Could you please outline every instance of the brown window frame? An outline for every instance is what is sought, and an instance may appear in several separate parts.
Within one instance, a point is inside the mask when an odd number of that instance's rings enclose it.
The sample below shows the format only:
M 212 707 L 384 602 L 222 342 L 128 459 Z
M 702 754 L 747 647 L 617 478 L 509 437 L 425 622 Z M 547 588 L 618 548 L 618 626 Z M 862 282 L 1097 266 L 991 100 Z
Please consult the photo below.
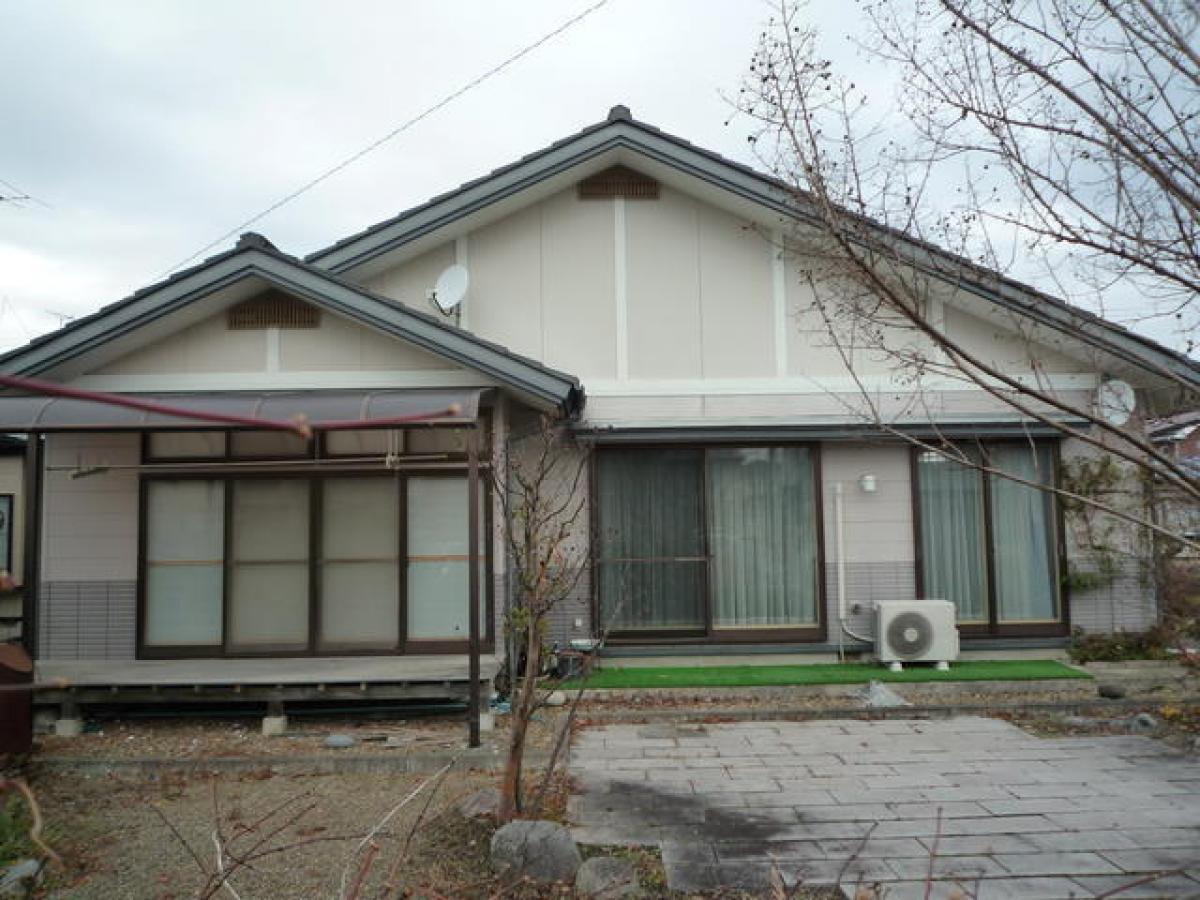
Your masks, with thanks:
M 137 584 L 137 626 L 136 659 L 243 658 L 293 658 L 406 655 L 425 653 L 466 653 L 468 640 L 409 640 L 407 633 L 407 480 L 411 477 L 467 478 L 466 470 L 457 466 L 440 466 L 391 472 L 357 469 L 323 469 L 319 473 L 275 470 L 252 472 L 188 471 L 143 473 L 139 480 Z M 234 482 L 266 479 L 300 479 L 309 482 L 308 639 L 306 648 L 271 651 L 231 651 L 229 641 L 231 546 Z M 320 572 L 323 529 L 321 506 L 324 481 L 331 478 L 376 477 L 387 474 L 398 480 L 398 630 L 397 643 L 391 647 L 323 649 L 320 645 Z M 151 482 L 180 480 L 220 481 L 224 483 L 224 534 L 222 591 L 222 631 L 221 644 L 153 646 L 145 643 L 146 609 L 146 568 L 147 498 Z M 481 625 L 480 652 L 495 652 L 495 609 L 492 541 L 493 515 L 492 488 L 489 478 L 481 478 L 483 542 L 480 551 L 485 563 L 483 591 L 485 618 Z
M 16 505 L 16 495 L 12 493 L 0 493 L 0 507 L 7 503 L 7 535 L 4 544 L 0 546 L 0 551 L 4 552 L 4 557 L 0 564 L 0 571 L 7 571 L 12 575 L 17 575 L 11 571 L 14 559 L 16 521 L 15 523 Z
M 1062 503 L 1054 493 L 1049 491 L 1054 508 L 1051 518 L 1056 569 L 1054 581 L 1060 621 L 1001 623 L 995 597 L 994 526 L 992 520 L 990 480 L 995 476 L 980 469 L 984 518 L 984 554 L 986 565 L 986 578 L 988 621 L 984 622 L 959 624 L 957 629 L 964 638 L 1005 637 L 1062 637 L 1070 634 L 1070 589 L 1063 576 L 1067 566 Z M 921 502 L 920 497 L 920 455 L 928 451 L 918 445 L 910 449 L 910 481 L 912 504 L 916 595 L 922 598 L 925 593 L 925 580 Z M 1036 439 L 1031 442 L 1036 446 L 1050 446 L 1052 462 L 1052 486 L 1061 485 L 1061 443 L 1056 440 Z M 988 464 L 987 447 L 999 445 L 1030 445 L 1030 439 L 1009 438 L 1005 439 L 981 439 L 969 443 L 979 450 L 983 463 Z
M 590 612 L 594 634 L 602 628 L 599 577 L 599 539 L 601 526 L 598 499 L 598 459 L 601 454 L 612 451 L 682 449 L 700 450 L 702 459 L 700 470 L 700 511 L 705 563 L 702 574 L 704 622 L 701 628 L 685 630 L 612 630 L 608 637 L 609 643 L 630 645 L 663 643 L 707 645 L 732 644 L 821 643 L 828 639 L 828 624 L 822 460 L 822 444 L 810 441 L 727 441 L 722 442 L 636 443 L 597 447 L 589 462 L 589 494 L 591 545 L 589 573 L 591 581 Z M 708 495 L 707 480 L 708 450 L 725 448 L 808 448 L 813 465 L 816 542 L 816 622 L 810 625 L 736 628 L 714 628 L 711 568 L 713 562 L 707 521 Z

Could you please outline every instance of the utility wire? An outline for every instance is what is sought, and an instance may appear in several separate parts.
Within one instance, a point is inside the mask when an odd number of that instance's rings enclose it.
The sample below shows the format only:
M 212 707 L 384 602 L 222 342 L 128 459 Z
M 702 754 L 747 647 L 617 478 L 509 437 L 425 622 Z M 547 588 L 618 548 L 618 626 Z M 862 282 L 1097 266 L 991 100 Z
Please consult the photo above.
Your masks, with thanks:
M 508 68 L 535 50 L 557 37 L 607 4 L 610 0 L 599 0 L 538 39 L 464 84 L 434 104 L 288 194 L 259 213 L 226 232 L 157 276 L 164 277 L 177 270 L 261 220 L 343 170 L 476 87 Z
M 47 209 L 51 208 L 49 204 L 23 190 L 7 180 L 0 178 L 0 185 L 14 192 L 16 196 L 0 196 L 0 200 L 7 201 L 21 201 L 28 200 L 38 204 Z

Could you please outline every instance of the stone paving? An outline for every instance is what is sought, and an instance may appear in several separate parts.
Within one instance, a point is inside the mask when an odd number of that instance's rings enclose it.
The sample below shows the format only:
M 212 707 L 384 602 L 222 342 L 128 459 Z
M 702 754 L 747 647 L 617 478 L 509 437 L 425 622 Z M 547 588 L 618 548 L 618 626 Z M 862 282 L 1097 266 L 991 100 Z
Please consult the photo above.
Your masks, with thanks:
M 768 885 L 773 867 L 788 883 L 841 884 L 849 897 L 858 884 L 886 884 L 886 900 L 925 897 L 927 873 L 932 862 L 935 884 L 930 897 L 1006 898 L 1096 897 L 1152 873 L 1171 873 L 1122 893 L 1118 897 L 1200 897 L 1200 760 L 1142 736 L 1106 736 L 1042 739 L 998 719 L 967 717 L 947 720 L 831 721 L 693 725 L 615 725 L 582 730 L 572 751 L 571 768 L 581 792 L 570 799 L 568 811 L 580 843 L 660 845 L 670 888 L 683 891 L 729 886 L 758 891 Z

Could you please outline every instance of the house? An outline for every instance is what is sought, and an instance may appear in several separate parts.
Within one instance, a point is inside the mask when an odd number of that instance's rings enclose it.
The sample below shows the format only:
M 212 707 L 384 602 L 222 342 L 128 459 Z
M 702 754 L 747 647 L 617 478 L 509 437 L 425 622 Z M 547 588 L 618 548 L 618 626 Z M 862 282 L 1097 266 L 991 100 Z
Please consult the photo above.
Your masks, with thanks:
M 1072 629 L 1141 629 L 1156 619 L 1153 586 L 1132 567 L 1073 590 L 1071 571 L 1089 566 L 1088 549 L 1075 543 L 1052 495 L 920 452 L 903 435 L 953 436 L 1031 482 L 1049 482 L 1095 450 L 955 379 L 904 380 L 870 357 L 851 378 L 813 309 L 803 261 L 779 250 L 797 214 L 795 197 L 770 178 L 641 122 L 618 106 L 600 123 L 300 260 L 249 234 L 231 249 L 1 357 L 0 372 L 171 406 L 175 413 L 9 391 L 0 397 L 0 430 L 29 434 L 39 482 L 30 489 L 39 528 L 27 537 L 25 630 L 43 677 L 68 677 L 77 690 L 60 701 L 97 702 L 111 689 L 172 702 L 221 688 L 259 699 L 431 695 L 466 681 L 473 596 L 478 604 L 483 680 L 497 668 L 498 622 L 510 592 L 486 470 L 517 425 L 545 412 L 568 418 L 589 461 L 591 575 L 555 618 L 553 639 L 587 638 L 611 625 L 609 654 L 623 659 L 765 653 L 792 660 L 869 646 L 873 605 L 885 599 L 952 598 L 967 652 L 1056 652 Z M 1013 282 L 962 277 L 938 295 L 936 318 L 961 344 L 1086 406 L 1101 383 L 1115 378 L 1135 387 L 1140 411 L 1168 410 L 1178 382 L 1200 383 L 1194 361 Z M 471 274 L 464 300 L 448 317 L 429 302 L 440 273 L 457 263 Z M 891 430 L 882 432 L 846 405 L 863 382 L 888 406 Z M 275 426 L 303 414 L 316 432 L 311 440 Z

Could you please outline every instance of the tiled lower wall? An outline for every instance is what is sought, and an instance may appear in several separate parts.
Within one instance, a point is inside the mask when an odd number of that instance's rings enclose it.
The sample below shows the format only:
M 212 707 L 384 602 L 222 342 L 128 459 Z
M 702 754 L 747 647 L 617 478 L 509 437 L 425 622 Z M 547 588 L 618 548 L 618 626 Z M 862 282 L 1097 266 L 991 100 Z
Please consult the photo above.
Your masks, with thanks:
M 70 581 L 42 583 L 39 594 L 38 653 L 42 659 L 91 659 L 132 660 L 135 655 L 136 613 L 136 581 L 93 582 Z
M 59 581 L 43 583 L 39 592 L 38 652 L 41 659 L 88 659 L 131 660 L 135 658 L 136 626 L 136 583 L 131 581 L 106 582 Z M 497 578 L 494 597 L 497 635 L 502 635 L 504 607 L 504 584 L 502 578 Z M 588 620 L 584 604 L 582 614 L 586 627 L 570 634 L 571 637 L 586 637 Z M 565 621 L 573 618 L 565 605 L 561 613 Z M 586 594 L 581 594 L 581 602 L 586 604 Z
M 1071 594 L 1071 624 L 1088 632 L 1105 633 L 1120 631 L 1142 631 L 1152 626 L 1158 620 L 1155 587 L 1142 564 L 1132 559 L 1119 565 L 1115 576 L 1106 584 L 1087 590 L 1074 590 Z

